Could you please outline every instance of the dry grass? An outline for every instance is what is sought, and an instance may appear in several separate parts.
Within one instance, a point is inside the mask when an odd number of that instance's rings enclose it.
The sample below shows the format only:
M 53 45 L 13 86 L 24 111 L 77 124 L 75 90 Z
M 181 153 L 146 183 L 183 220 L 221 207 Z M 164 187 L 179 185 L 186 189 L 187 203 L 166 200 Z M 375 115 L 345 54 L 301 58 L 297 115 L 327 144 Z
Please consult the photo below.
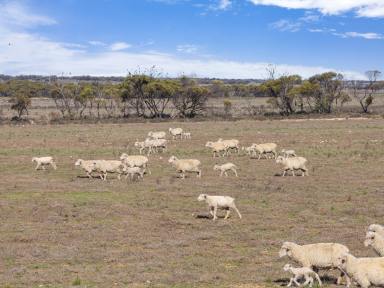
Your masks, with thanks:
M 171 287 L 178 288 L 201 287 L 267 287 L 280 285 L 287 276 L 281 270 L 287 259 L 278 259 L 277 253 L 282 241 L 287 240 L 303 243 L 334 241 L 345 244 L 357 255 L 375 255 L 362 244 L 367 224 L 375 222 L 382 223 L 384 215 L 383 188 L 384 137 L 383 130 L 384 120 L 363 120 L 359 121 L 314 121 L 300 122 L 266 121 L 123 124 L 40 126 L 11 127 L 2 126 L 0 130 L 0 161 L 2 170 L 0 192 L 0 287 L 70 287 L 78 283 L 80 287 Z M 148 175 L 143 182 L 120 182 L 112 177 L 110 181 L 93 180 L 77 177 L 84 174 L 73 165 L 77 158 L 89 159 L 96 158 L 115 159 L 122 152 L 133 152 L 132 141 L 144 138 L 148 130 L 165 130 L 170 126 L 180 126 L 192 132 L 192 141 L 172 141 L 167 154 L 150 157 L 152 175 Z M 232 156 L 227 159 L 213 159 L 204 146 L 205 141 L 220 138 L 237 138 L 244 144 L 267 142 L 276 142 L 280 148 L 293 148 L 301 155 L 309 159 L 310 177 L 279 177 L 281 170 L 272 160 L 256 160 L 243 156 Z M 234 213 L 227 222 L 220 218 L 217 222 L 197 217 L 208 213 L 206 206 L 195 199 L 201 193 L 229 195 L 235 197 L 244 219 L 239 220 Z M 193 175 L 184 180 L 179 179 L 167 160 L 171 154 L 184 157 L 201 159 L 204 176 L 198 182 Z M 57 157 L 58 171 L 35 171 L 30 157 L 49 154 Z M 239 177 L 218 178 L 212 168 L 215 163 L 223 163 L 228 160 L 240 166 Z M 331 279 L 325 284 L 333 285 Z

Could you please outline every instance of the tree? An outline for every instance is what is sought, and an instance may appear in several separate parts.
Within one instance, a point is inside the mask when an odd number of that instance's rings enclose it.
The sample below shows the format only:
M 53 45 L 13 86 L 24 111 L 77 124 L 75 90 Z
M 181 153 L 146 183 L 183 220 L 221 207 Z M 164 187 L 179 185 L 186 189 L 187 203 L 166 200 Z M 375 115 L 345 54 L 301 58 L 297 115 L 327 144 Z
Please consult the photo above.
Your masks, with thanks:
M 179 115 L 185 118 L 193 118 L 199 114 L 205 111 L 207 99 L 208 99 L 209 91 L 208 89 L 197 85 L 196 82 L 184 76 L 180 78 L 180 83 L 181 87 L 178 92 L 174 96 L 172 101 L 175 108 L 178 111 Z
M 376 92 L 384 86 L 383 83 L 377 82 L 381 75 L 381 72 L 377 70 L 370 70 L 365 73 L 368 79 L 368 84 L 361 81 L 353 81 L 351 84 L 352 94 L 355 99 L 358 100 L 361 107 L 364 113 L 369 113 L 369 108 L 373 103 Z
M 295 85 L 301 84 L 301 77 L 297 75 L 289 75 L 287 76 L 282 76 L 277 79 L 272 79 L 267 81 L 260 85 L 260 89 L 270 98 L 268 101 L 272 106 L 279 109 L 281 113 L 287 115 L 291 114 L 295 112 L 295 107 L 294 102 L 295 96 L 294 89 Z
M 228 93 L 229 93 L 228 87 L 223 81 L 219 80 L 213 80 L 211 83 L 210 87 L 211 95 L 214 97 L 228 97 Z
M 7 83 L 8 87 L 8 93 L 12 98 L 8 101 L 12 104 L 11 109 L 17 111 L 17 119 L 21 119 L 24 114 L 28 114 L 28 109 L 31 104 L 31 97 L 35 97 L 38 92 L 38 87 L 33 82 L 22 80 L 12 80 Z

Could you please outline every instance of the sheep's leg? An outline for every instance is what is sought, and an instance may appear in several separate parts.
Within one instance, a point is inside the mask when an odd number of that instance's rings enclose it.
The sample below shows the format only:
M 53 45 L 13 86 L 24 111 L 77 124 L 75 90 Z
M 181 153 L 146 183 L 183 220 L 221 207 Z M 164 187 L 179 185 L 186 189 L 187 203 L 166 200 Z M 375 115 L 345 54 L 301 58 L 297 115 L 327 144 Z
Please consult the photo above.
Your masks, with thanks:
M 226 212 L 225 218 L 223 219 L 228 219 L 228 218 L 230 214 L 230 209 L 228 208 Z
M 197 177 L 201 178 L 201 170 L 198 170 L 197 173 Z
M 35 168 L 35 170 L 38 170 L 39 166 L 40 168 L 40 164 L 39 162 Z
M 222 177 L 224 173 L 223 169 L 222 171 L 221 169 L 220 177 Z
M 234 173 L 237 178 L 238 176 L 236 169 L 232 168 L 232 170 Z
M 295 173 L 293 168 L 292 171 L 292 175 L 295 176 Z
M 214 222 L 217 218 L 217 206 L 214 206 L 213 215 L 214 219 L 213 217 Z
M 299 277 L 298 275 L 294 277 L 293 281 L 296 285 L 300 287 L 302 285 L 297 281 Z
M 291 287 L 293 282 L 293 278 L 294 277 L 290 278 L 290 280 L 287 286 L 287 287 Z
M 305 283 L 304 281 L 303 286 L 305 286 L 309 284 L 310 287 L 312 287 L 313 282 L 313 278 L 309 276 L 305 275 Z
M 56 164 L 53 162 L 51 162 L 51 166 L 52 166 L 55 171 L 57 168 Z
M 149 171 L 148 172 L 151 176 L 151 170 L 147 167 L 149 166 L 145 165 L 145 169 Z
M 210 215 L 212 215 L 213 218 L 214 216 L 214 215 L 213 211 L 214 207 L 209 207 L 209 211 Z
M 86 173 L 89 179 L 92 179 L 91 172 L 89 172 L 87 171 Z
M 315 272 L 315 277 L 319 284 L 319 286 L 322 286 L 322 282 L 318 274 Z
M 121 175 L 122 174 L 118 173 L 117 178 L 119 180 L 121 180 Z
M 233 203 L 231 208 L 235 210 L 237 213 L 240 219 L 242 218 L 242 215 L 241 214 L 234 203 Z
M 283 178 L 285 176 L 286 172 L 286 170 L 284 170 L 282 176 Z
M 228 174 L 226 170 L 224 173 L 227 178 L 228 176 Z

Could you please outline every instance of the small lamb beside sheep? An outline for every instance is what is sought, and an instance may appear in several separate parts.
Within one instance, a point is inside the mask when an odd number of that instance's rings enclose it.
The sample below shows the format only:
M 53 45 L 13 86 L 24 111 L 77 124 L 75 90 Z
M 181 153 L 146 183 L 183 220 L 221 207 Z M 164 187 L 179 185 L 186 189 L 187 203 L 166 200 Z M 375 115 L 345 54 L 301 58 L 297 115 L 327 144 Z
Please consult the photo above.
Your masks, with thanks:
M 377 224 L 372 224 L 368 227 L 368 231 L 370 232 L 374 232 L 380 234 L 384 237 L 384 226 Z
M 281 152 L 285 158 L 294 157 L 296 157 L 297 156 L 295 152 L 295 150 L 290 150 L 282 149 Z
M 238 167 L 234 164 L 229 162 L 221 165 L 214 165 L 213 170 L 216 171 L 221 171 L 220 176 L 221 177 L 222 177 L 224 173 L 225 176 L 229 176 L 228 175 L 227 171 L 231 171 L 236 175 L 234 176 L 238 177 L 237 171 Z
M 208 204 L 209 208 L 209 211 L 212 216 L 214 221 L 217 219 L 217 211 L 218 209 L 222 209 L 227 211 L 224 219 L 228 218 L 230 214 L 230 209 L 232 209 L 236 211 L 241 220 L 242 216 L 234 203 L 235 199 L 231 197 L 227 196 L 213 196 L 205 194 L 200 194 L 197 199 L 199 201 L 204 201 Z
M 182 140 L 183 138 L 186 139 L 191 139 L 191 133 L 189 132 L 183 132 L 182 135 Z
M 309 267 L 302 267 L 298 268 L 294 267 L 290 264 L 286 264 L 283 268 L 284 271 L 292 273 L 295 276 L 291 278 L 290 277 L 290 281 L 287 287 L 291 286 L 293 282 L 298 286 L 302 286 L 301 285 L 298 281 L 299 279 L 303 277 L 305 278 L 305 283 L 304 281 L 303 286 L 305 286 L 309 284 L 309 287 L 312 287 L 314 281 L 313 277 L 315 277 L 319 284 L 319 286 L 323 286 L 320 278 L 318 274 L 315 272 Z
M 53 167 L 54 171 L 55 169 L 56 171 L 57 167 L 53 159 L 53 157 L 49 156 L 45 156 L 47 157 L 33 157 L 31 161 L 37 163 L 37 167 L 36 165 L 35 170 L 39 170 L 40 166 L 43 170 L 47 169 L 45 167 L 49 165 Z

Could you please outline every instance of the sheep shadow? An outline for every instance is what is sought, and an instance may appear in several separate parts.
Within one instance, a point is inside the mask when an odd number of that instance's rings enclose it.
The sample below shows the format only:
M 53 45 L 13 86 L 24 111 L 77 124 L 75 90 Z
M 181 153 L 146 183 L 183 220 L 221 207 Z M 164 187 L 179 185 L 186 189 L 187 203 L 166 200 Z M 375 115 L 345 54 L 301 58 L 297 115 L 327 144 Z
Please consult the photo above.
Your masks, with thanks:
M 212 220 L 213 218 L 213 216 L 209 214 L 198 214 L 194 217 L 197 219 L 201 219 Z M 217 215 L 217 218 L 219 219 L 223 219 L 226 217 L 223 215 Z
M 319 275 L 321 280 L 323 283 L 324 284 L 332 285 L 336 283 L 337 282 L 337 278 L 332 276 L 326 275 Z M 280 278 L 275 280 L 272 282 L 282 287 L 286 287 L 290 280 L 289 278 Z M 301 278 L 299 281 L 302 280 Z

